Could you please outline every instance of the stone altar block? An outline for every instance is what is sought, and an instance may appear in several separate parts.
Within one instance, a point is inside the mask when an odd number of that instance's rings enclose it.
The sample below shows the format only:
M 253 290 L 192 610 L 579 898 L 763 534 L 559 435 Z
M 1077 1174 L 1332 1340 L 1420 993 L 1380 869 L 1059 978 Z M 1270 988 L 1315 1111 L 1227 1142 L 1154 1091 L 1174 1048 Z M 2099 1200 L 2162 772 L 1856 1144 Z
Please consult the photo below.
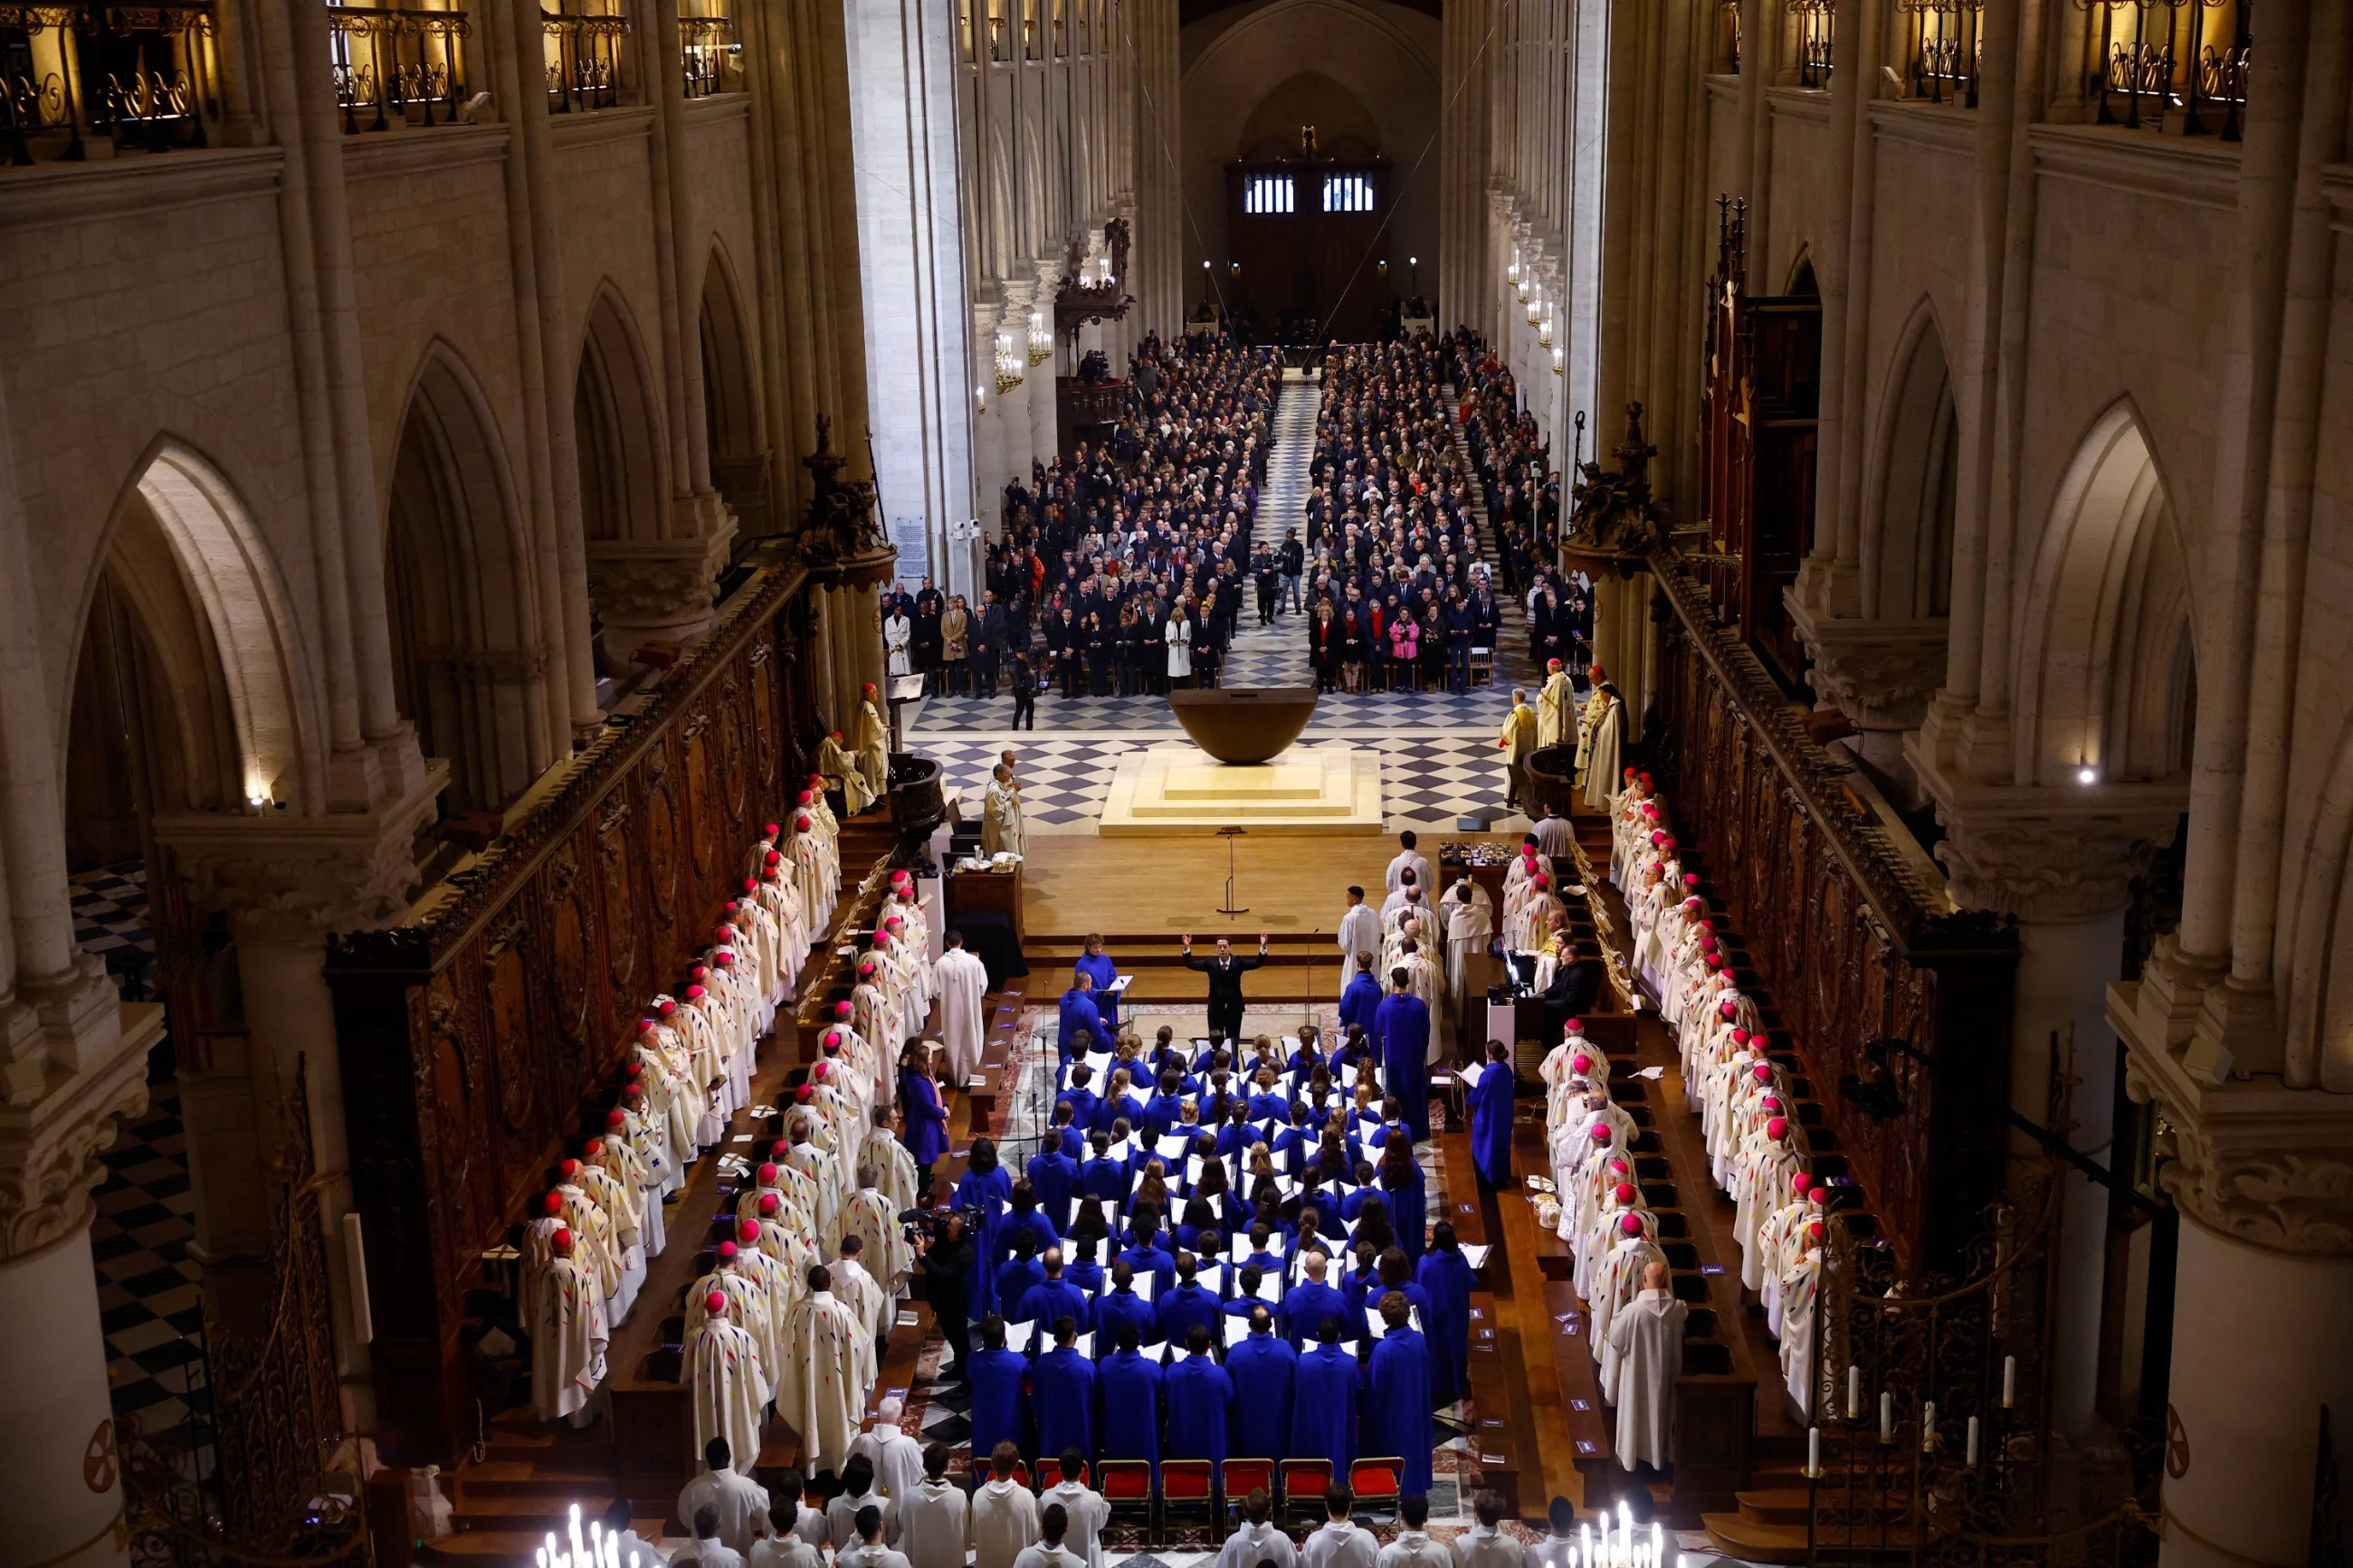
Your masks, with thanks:
M 1099 831 L 1104 835 L 1195 835 L 1230 826 L 1299 833 L 1379 834 L 1384 826 L 1380 759 L 1376 751 L 1346 745 L 1293 746 L 1269 763 L 1223 765 L 1191 744 L 1162 744 L 1121 757 L 1103 811 Z

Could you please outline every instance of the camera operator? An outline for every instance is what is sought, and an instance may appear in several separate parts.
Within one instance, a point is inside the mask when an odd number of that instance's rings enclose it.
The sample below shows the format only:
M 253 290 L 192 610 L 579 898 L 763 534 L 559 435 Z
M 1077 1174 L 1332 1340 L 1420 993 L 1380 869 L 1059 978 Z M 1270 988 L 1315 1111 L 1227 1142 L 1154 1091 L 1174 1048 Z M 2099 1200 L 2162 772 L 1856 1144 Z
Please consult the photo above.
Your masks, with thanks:
M 925 1282 L 924 1292 L 955 1361 L 953 1368 L 942 1366 L 940 1374 L 961 1376 L 971 1350 L 969 1325 L 969 1279 L 976 1263 L 976 1244 L 964 1213 L 949 1210 L 923 1216 L 910 1226 L 911 1238 L 917 1251 L 916 1268 Z

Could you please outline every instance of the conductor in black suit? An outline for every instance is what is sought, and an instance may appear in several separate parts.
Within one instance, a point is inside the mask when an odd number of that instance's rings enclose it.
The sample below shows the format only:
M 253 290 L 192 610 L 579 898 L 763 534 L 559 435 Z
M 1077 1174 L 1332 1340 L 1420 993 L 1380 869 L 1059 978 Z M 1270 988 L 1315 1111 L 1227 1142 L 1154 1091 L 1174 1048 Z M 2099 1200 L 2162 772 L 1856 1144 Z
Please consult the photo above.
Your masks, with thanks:
M 1548 1039 L 1558 1035 L 1568 1019 L 1588 1014 L 1599 997 L 1605 974 L 1603 963 L 1581 943 L 1570 943 L 1564 962 L 1560 963 L 1543 996 Z
M 1205 959 L 1195 956 L 1190 932 L 1182 937 L 1184 966 L 1208 975 L 1208 1030 L 1215 1040 L 1239 1040 L 1244 1011 L 1241 975 L 1265 963 L 1268 954 L 1268 935 L 1261 933 L 1257 955 L 1246 958 L 1234 956 L 1228 937 L 1217 938 L 1215 956 Z

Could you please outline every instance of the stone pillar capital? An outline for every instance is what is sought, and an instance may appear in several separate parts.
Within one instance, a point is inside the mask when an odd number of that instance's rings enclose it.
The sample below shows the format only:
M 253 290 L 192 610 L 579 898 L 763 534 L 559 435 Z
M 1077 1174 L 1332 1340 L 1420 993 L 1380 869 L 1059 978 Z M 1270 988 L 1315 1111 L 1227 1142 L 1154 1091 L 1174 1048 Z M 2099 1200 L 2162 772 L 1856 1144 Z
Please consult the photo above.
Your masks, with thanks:
M 2111 987 L 2109 1016 L 2126 1043 L 2126 1093 L 2137 1102 L 2158 1106 L 2158 1180 L 2187 1215 L 2207 1227 L 2252 1246 L 2303 1257 L 2353 1258 L 2353 1095 L 2287 1088 L 2273 1074 L 2242 1080 L 2203 1081 L 2189 1052 L 2166 1049 L 2136 1037 L 2128 983 Z
M 1792 590 L 1784 600 L 1812 662 L 1808 679 L 1820 698 L 1833 704 L 1860 731 L 1906 731 L 1919 726 L 1946 669 L 1946 623 L 1941 620 L 1869 620 L 1827 613 Z
M 2028 921 L 2085 923 L 2114 916 L 2129 903 L 2129 883 L 2144 870 L 2154 847 L 2169 841 L 2187 800 L 2183 784 L 2099 784 L 2079 787 L 1978 784 L 1938 770 L 1909 752 L 1948 837 L 1935 851 L 1947 875 L 1954 899 L 1965 907 L 1998 910 Z
M 434 820 L 436 796 L 447 782 L 447 765 L 437 762 L 413 792 L 376 811 L 327 816 L 162 814 L 155 820 L 156 841 L 169 849 L 198 905 L 226 911 L 241 934 L 280 942 L 322 940 L 326 932 L 383 926 L 405 918 L 417 880 L 415 840 Z
M 590 541 L 587 548 L 590 595 L 608 631 L 607 650 L 612 657 L 625 659 L 648 638 L 681 641 L 707 628 L 712 622 L 718 574 L 727 560 L 733 525 L 723 502 L 714 496 L 681 499 L 678 508 L 693 510 L 694 530 L 657 541 Z
M 121 1005 L 101 968 L 93 984 L 76 984 L 74 998 L 53 1005 L 21 996 L 0 1004 L 0 1026 L 15 1048 L 7 1063 L 7 1094 L 0 1105 L 0 1261 L 26 1257 L 79 1228 L 89 1221 L 90 1190 L 104 1175 L 97 1156 L 112 1142 L 120 1120 L 143 1112 L 147 1104 L 147 1053 L 163 1036 L 163 1008 L 159 1004 Z

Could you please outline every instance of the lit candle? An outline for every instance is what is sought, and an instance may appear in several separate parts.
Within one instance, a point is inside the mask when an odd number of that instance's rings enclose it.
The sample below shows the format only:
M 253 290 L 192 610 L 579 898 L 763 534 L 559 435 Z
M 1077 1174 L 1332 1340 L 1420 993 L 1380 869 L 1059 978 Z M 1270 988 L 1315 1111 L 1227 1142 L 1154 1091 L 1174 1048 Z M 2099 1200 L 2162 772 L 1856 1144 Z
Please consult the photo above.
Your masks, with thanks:
M 2001 1403 L 2004 1409 L 2014 1407 L 2015 1401 L 2016 1359 L 2014 1355 L 2005 1355 Z
M 1892 1391 L 1883 1390 L 1880 1404 L 1880 1440 L 1883 1443 L 1890 1443 L 1893 1439 L 1893 1403 Z
M 1819 1426 L 1809 1427 L 1808 1462 L 1805 1472 L 1809 1478 L 1817 1479 L 1821 1475 L 1820 1454 L 1820 1434 Z
M 1848 1371 L 1846 1410 L 1846 1418 L 1851 1422 L 1859 1417 L 1861 1405 L 1862 1377 L 1859 1364 L 1851 1364 Z
M 536 1553 L 536 1568 L 550 1568 L 547 1548 L 543 1546 L 537 1549 Z
M 1966 1464 L 1973 1468 L 1978 1463 L 1979 1427 L 1979 1417 L 1971 1415 L 1968 1420 L 1966 1434 Z
M 1661 1525 L 1654 1520 L 1652 1532 L 1651 1561 L 1652 1568 L 1658 1568 L 1662 1562 L 1662 1532 Z
M 1922 1443 L 1924 1451 L 1933 1449 L 1936 1444 L 1936 1405 L 1934 1401 L 1926 1401 L 1923 1407 Z

